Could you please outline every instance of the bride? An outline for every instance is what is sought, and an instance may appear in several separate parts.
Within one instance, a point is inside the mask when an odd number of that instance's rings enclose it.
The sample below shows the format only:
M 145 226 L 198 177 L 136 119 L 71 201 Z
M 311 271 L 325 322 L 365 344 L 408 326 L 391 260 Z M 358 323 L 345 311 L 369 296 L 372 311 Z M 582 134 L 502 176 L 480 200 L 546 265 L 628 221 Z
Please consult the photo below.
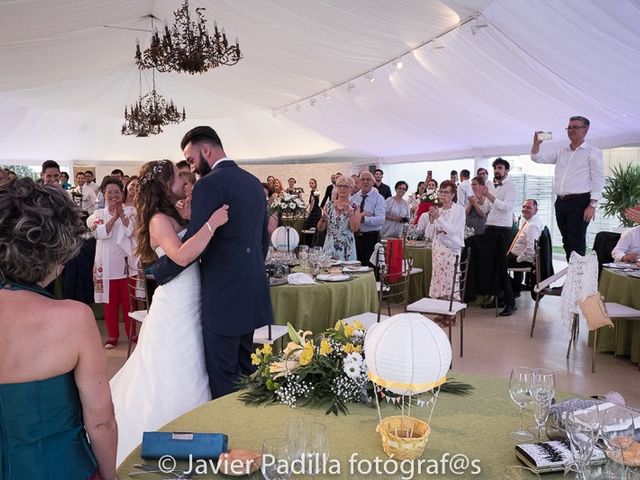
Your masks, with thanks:
M 200 280 L 198 263 L 196 261 L 170 282 L 157 288 L 149 311 L 140 334 L 137 347 L 120 371 L 113 377 L 110 383 L 118 428 L 117 465 L 142 441 L 142 432 L 156 430 L 176 417 L 210 400 L 209 383 L 205 367 L 200 310 Z M 140 170 L 138 192 L 136 197 L 138 246 L 136 252 L 143 264 L 155 261 L 159 256 L 166 255 L 179 265 L 188 265 L 198 257 L 207 246 L 216 229 L 227 222 L 227 204 L 215 211 L 204 226 L 193 236 L 182 244 L 181 237 L 186 229 L 186 223 L 175 207 L 176 200 L 185 198 L 184 183 L 175 166 L 168 159 L 146 163 Z

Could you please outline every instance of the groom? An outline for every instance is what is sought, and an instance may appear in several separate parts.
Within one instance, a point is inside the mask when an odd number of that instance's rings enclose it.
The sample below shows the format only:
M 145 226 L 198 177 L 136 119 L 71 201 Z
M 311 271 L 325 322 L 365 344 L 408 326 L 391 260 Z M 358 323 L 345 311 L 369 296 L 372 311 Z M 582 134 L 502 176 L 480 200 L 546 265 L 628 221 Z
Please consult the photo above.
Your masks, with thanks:
M 193 189 L 191 205 L 191 218 L 184 241 L 199 230 L 215 210 L 225 204 L 229 205 L 229 222 L 218 229 L 200 258 L 201 276 L 201 310 L 206 363 L 212 399 L 234 392 L 239 374 L 249 374 L 254 370 L 250 361 L 253 345 L 252 340 L 254 329 L 273 323 L 271 301 L 264 263 L 269 244 L 264 191 L 259 180 L 226 156 L 218 134 L 209 126 L 199 126 L 186 133 L 181 142 L 181 147 L 193 173 L 198 173 L 201 177 Z M 165 283 L 184 270 L 164 255 L 152 268 L 159 285 Z

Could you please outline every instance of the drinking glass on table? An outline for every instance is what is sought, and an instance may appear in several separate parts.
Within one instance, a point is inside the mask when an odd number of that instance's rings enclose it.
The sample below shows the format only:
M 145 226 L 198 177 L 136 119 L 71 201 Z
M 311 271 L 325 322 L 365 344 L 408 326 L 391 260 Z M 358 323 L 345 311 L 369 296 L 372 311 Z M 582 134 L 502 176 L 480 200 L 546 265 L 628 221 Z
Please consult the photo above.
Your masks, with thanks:
M 307 426 L 302 417 L 295 416 L 288 419 L 287 424 L 287 440 L 289 445 L 291 460 L 303 459 L 306 450 L 307 430 Z
M 319 473 L 322 469 L 323 463 L 328 462 L 329 456 L 329 448 L 325 425 L 319 422 L 310 422 L 307 429 L 306 449 L 307 465 L 310 465 L 312 471 L 307 473 Z
M 548 418 L 552 400 L 555 394 L 555 380 L 554 373 L 546 369 L 538 368 L 533 370 L 533 374 L 531 382 L 530 393 L 532 399 L 537 430 L 537 440 L 541 441 L 541 431 Z
M 302 268 L 304 272 L 308 272 L 309 247 L 310 246 L 304 245 L 300 245 L 298 248 L 298 256 L 301 268 Z
M 585 480 L 588 478 L 588 474 L 589 466 L 593 452 L 600 430 L 598 423 L 587 417 L 581 416 L 580 412 L 569 412 L 566 417 L 565 426 L 573 458 L 573 463 L 570 469 L 576 472 L 576 479 Z
M 533 375 L 533 370 L 527 367 L 517 366 L 512 369 L 509 384 L 509 392 L 512 400 L 518 405 L 520 414 L 519 419 L 519 426 L 517 431 L 510 432 L 509 436 L 514 440 L 520 442 L 533 440 L 533 435 L 524 428 L 523 423 L 523 409 L 530 403 L 532 398 L 530 392 Z
M 291 475 L 291 458 L 287 439 L 283 438 L 268 439 L 263 442 L 262 451 L 261 472 L 266 480 L 287 480 Z
M 601 426 L 601 435 L 606 446 L 610 453 L 610 457 L 620 464 L 620 474 L 618 478 L 624 480 L 625 476 L 624 459 L 625 453 L 634 441 L 634 418 L 632 412 L 626 409 L 617 406 L 607 409 L 603 416 Z

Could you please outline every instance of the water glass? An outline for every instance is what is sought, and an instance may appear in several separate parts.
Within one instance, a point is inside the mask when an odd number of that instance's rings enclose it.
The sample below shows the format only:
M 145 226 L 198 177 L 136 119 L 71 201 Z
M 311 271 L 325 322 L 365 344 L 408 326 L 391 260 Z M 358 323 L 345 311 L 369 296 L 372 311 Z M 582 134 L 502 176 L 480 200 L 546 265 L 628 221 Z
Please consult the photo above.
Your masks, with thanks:
M 625 480 L 625 474 L 623 462 L 626 450 L 632 445 L 634 439 L 634 418 L 632 413 L 628 410 L 617 406 L 607 409 L 602 418 L 601 433 L 602 438 L 608 450 L 612 452 L 612 457 L 618 459 L 620 464 L 620 473 L 618 478 Z
M 307 430 L 307 426 L 302 417 L 294 416 L 287 421 L 287 440 L 289 445 L 290 453 L 292 460 L 303 459 L 306 451 Z
M 519 442 L 530 441 L 533 439 L 533 435 L 524 428 L 522 418 L 523 414 L 523 410 L 531 401 L 531 396 L 530 392 L 533 375 L 533 370 L 530 368 L 518 366 L 513 368 L 510 376 L 509 387 L 509 392 L 512 400 L 518 405 L 520 412 L 519 427 L 517 431 L 510 432 L 509 436 L 514 440 Z
M 304 245 L 300 245 L 298 248 L 298 257 L 300 264 L 301 268 L 306 272 L 308 271 L 309 247 L 310 246 Z
M 291 462 L 291 458 L 287 439 L 283 438 L 266 439 L 263 443 L 262 452 L 261 472 L 266 480 L 287 480 L 291 475 L 291 471 L 290 466 Z
M 329 461 L 329 446 L 326 431 L 326 426 L 319 422 L 310 422 L 307 429 L 306 448 L 306 452 L 307 460 L 306 465 L 311 465 L 311 472 L 306 473 L 316 474 L 321 472 L 323 463 Z
M 579 412 L 569 412 L 566 417 L 565 426 L 570 445 L 573 458 L 573 463 L 572 468 L 576 473 L 576 478 L 586 480 L 590 462 L 595 444 L 597 440 L 599 432 L 599 425 L 586 418 L 581 417 Z

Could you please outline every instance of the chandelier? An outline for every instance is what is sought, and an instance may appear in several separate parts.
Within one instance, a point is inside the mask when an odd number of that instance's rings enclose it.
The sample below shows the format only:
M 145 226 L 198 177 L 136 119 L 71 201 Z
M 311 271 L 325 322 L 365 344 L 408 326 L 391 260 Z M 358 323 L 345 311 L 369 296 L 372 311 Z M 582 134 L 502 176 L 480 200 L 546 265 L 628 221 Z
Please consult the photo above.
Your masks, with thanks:
M 162 127 L 172 123 L 180 123 L 186 119 L 184 107 L 181 114 L 171 99 L 168 103 L 166 99 L 155 90 L 155 79 L 153 79 L 153 87 L 152 91 L 144 95 L 140 95 L 136 103 L 125 108 L 124 114 L 125 120 L 121 131 L 122 135 L 134 135 L 138 137 L 144 137 L 162 133 Z
M 135 58 L 139 69 L 145 69 L 154 68 L 161 72 L 184 72 L 192 74 L 205 72 L 210 69 L 225 65 L 230 66 L 236 64 L 242 57 L 237 39 L 235 45 L 230 45 L 223 28 L 220 32 L 214 21 L 214 35 L 210 37 L 203 13 L 206 8 L 196 8 L 197 21 L 191 21 L 189 10 L 188 0 L 186 0 L 183 6 L 174 13 L 176 23 L 170 28 L 165 24 L 163 37 L 157 31 L 153 34 L 150 46 L 142 52 L 139 43 L 136 48 Z

